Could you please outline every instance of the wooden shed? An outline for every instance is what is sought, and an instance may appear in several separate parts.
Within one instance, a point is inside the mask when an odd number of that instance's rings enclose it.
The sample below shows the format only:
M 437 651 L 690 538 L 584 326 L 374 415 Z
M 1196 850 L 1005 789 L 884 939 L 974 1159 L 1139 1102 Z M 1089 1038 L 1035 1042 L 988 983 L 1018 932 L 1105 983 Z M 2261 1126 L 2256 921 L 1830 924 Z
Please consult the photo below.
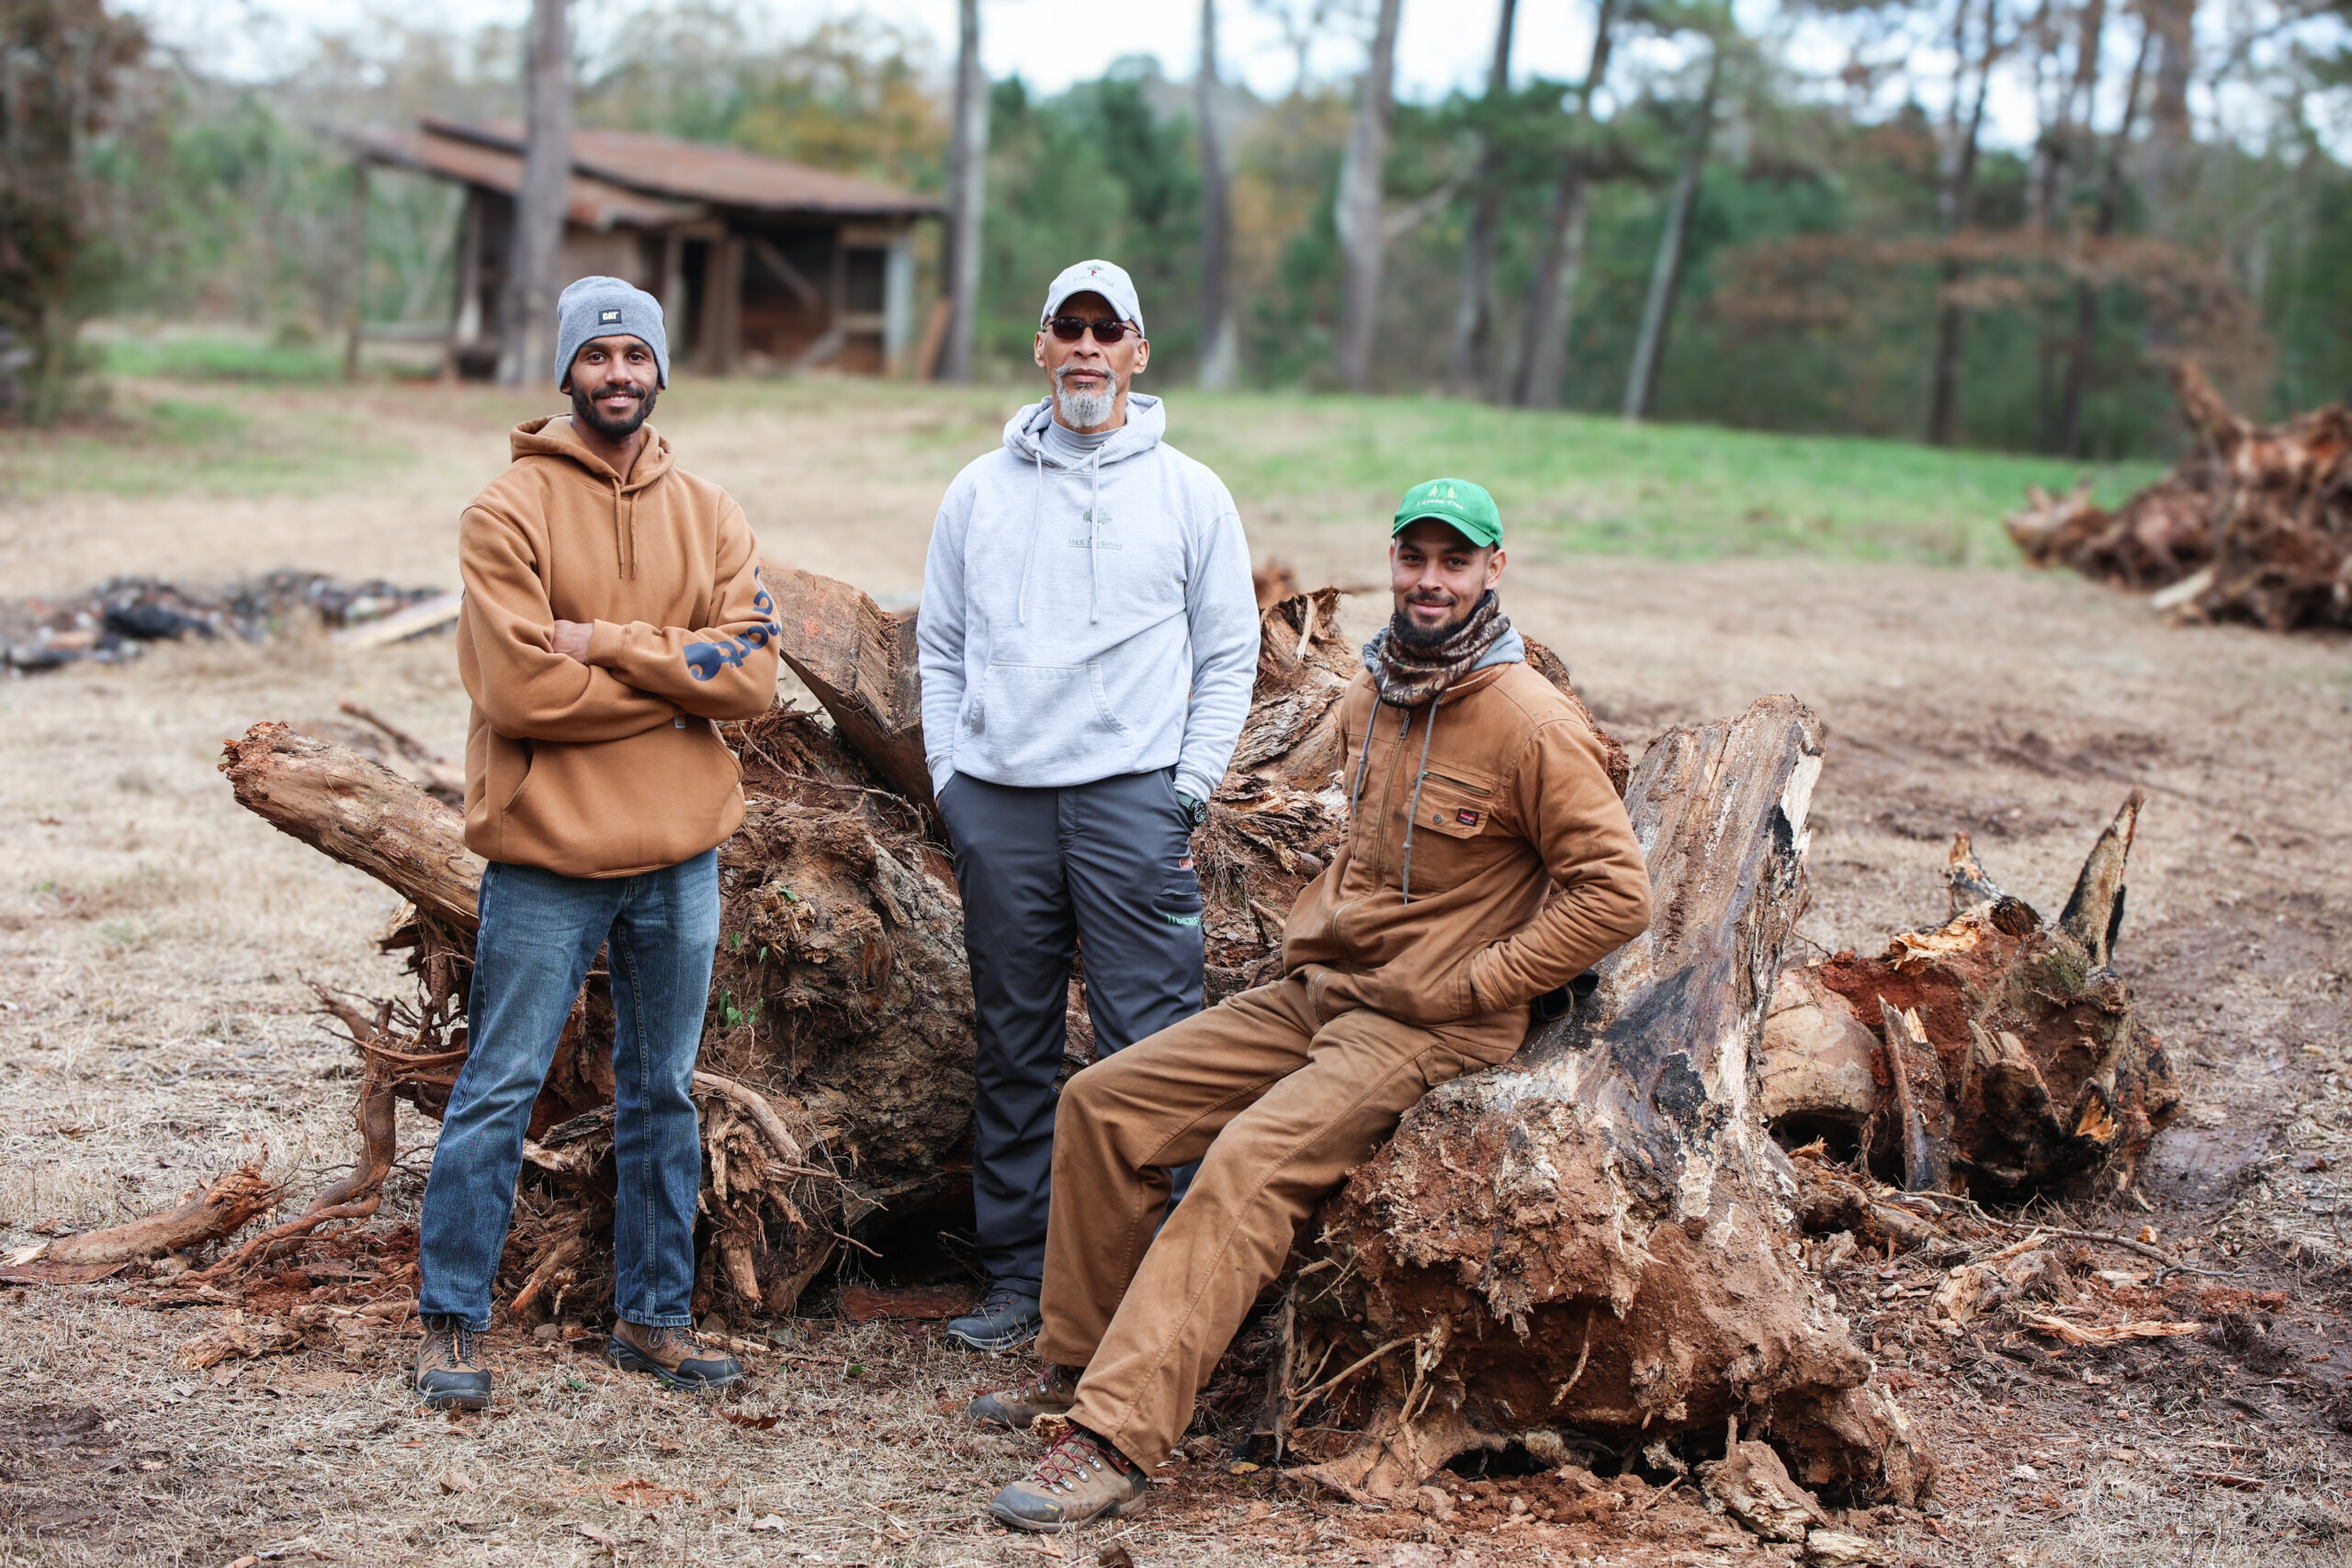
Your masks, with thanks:
M 572 174 L 561 258 L 563 282 L 599 273 L 625 277 L 662 299 L 673 362 L 702 375 L 832 367 L 858 374 L 897 374 L 915 347 L 913 224 L 941 211 L 935 198 L 735 148 L 640 134 L 580 129 L 572 137 Z M 456 257 L 456 310 L 448 331 L 448 361 L 460 373 L 486 377 L 495 366 L 500 335 L 499 309 L 526 142 L 519 125 L 426 118 L 411 127 L 366 127 L 345 134 L 360 163 L 409 169 L 458 183 L 466 191 Z

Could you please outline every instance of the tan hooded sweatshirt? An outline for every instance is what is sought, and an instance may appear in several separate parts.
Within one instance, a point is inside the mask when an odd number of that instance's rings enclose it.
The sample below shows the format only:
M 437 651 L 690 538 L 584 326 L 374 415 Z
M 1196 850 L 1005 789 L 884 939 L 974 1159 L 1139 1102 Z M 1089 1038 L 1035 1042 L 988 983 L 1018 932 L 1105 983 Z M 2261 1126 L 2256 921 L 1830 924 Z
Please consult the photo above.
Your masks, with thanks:
M 1342 698 L 1343 775 L 1352 801 L 1340 850 L 1296 900 L 1284 931 L 1285 971 L 1318 966 L 1309 987 L 1407 1022 L 1426 1025 L 1476 1021 L 1486 1039 L 1485 1059 L 1505 1060 L 1524 1042 L 1532 998 L 1563 986 L 1647 928 L 1649 883 L 1640 848 L 1589 725 L 1542 675 L 1521 661 L 1486 666 L 1451 684 L 1435 702 L 1407 710 L 1378 703 L 1369 676 L 1359 673 Z
M 649 426 L 631 473 L 620 477 L 576 439 L 568 415 L 526 422 L 511 434 L 513 463 L 463 513 L 459 547 L 464 602 L 457 636 L 460 672 L 473 705 L 467 746 L 466 844 L 488 859 L 583 877 L 622 876 L 674 864 L 717 845 L 734 831 L 743 816 L 739 767 L 712 721 L 753 718 L 772 705 L 777 669 L 773 601 L 761 580 L 759 549 L 740 508 L 721 489 L 676 468 L 670 445 Z M 552 623 L 558 619 L 594 624 L 585 664 L 552 651 Z

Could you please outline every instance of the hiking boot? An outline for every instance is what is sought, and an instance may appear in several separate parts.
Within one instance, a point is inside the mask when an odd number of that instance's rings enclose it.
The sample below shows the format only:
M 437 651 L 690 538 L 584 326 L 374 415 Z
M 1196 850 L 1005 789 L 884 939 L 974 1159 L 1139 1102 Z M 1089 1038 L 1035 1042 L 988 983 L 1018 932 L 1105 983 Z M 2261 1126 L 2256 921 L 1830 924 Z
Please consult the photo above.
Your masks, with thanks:
M 424 1332 L 412 1376 L 412 1385 L 427 1408 L 481 1410 L 490 1403 L 492 1376 L 477 1357 L 478 1335 L 455 1315 L 433 1314 L 423 1318 Z
M 687 1326 L 648 1326 L 617 1319 L 605 1347 L 607 1359 L 619 1368 L 650 1373 L 668 1387 L 693 1392 L 714 1390 L 737 1382 L 747 1376 L 741 1364 L 731 1355 L 707 1343 Z
M 1109 1442 L 1083 1427 L 1075 1426 L 1050 1448 L 1029 1476 L 1002 1489 L 990 1506 L 990 1515 L 1008 1527 L 1034 1532 L 1055 1533 L 1133 1511 L 1148 1494 L 1148 1481 L 1141 1470 Z
M 977 1351 L 998 1352 L 1014 1349 L 1035 1339 L 1043 1325 L 1038 1298 L 1001 1287 L 991 1290 L 975 1312 L 949 1322 L 945 1335 L 950 1341 Z
M 1046 1363 L 1038 1379 L 1014 1389 L 980 1394 L 968 1404 L 966 1417 L 971 1425 L 997 1427 L 1014 1431 L 1027 1430 L 1040 1415 L 1061 1416 L 1074 1404 L 1079 1373 L 1077 1369 Z

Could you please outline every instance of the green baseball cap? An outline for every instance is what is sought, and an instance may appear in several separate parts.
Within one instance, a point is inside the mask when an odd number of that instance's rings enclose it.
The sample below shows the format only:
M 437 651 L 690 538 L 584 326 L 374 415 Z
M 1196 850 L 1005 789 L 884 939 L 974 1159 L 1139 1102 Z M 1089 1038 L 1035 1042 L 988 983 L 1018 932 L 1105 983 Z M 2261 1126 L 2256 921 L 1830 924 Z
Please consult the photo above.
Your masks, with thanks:
M 1431 519 L 1446 523 L 1476 546 L 1490 547 L 1501 544 L 1502 526 L 1498 507 L 1488 491 L 1471 481 L 1442 477 L 1418 485 L 1408 491 L 1395 513 L 1392 537 L 1415 521 Z

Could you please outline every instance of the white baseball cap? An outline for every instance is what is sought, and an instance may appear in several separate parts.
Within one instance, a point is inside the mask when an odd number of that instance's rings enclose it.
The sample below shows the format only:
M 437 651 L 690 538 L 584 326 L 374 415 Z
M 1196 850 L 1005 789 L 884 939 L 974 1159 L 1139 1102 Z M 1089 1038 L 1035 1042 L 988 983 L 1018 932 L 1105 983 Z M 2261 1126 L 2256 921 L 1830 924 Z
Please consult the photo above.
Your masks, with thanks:
M 1108 300 L 1123 321 L 1132 323 L 1140 335 L 1145 329 L 1134 284 L 1128 274 L 1114 263 L 1091 258 L 1065 268 L 1051 283 L 1040 318 L 1041 326 L 1071 297 L 1086 292 L 1097 293 Z

